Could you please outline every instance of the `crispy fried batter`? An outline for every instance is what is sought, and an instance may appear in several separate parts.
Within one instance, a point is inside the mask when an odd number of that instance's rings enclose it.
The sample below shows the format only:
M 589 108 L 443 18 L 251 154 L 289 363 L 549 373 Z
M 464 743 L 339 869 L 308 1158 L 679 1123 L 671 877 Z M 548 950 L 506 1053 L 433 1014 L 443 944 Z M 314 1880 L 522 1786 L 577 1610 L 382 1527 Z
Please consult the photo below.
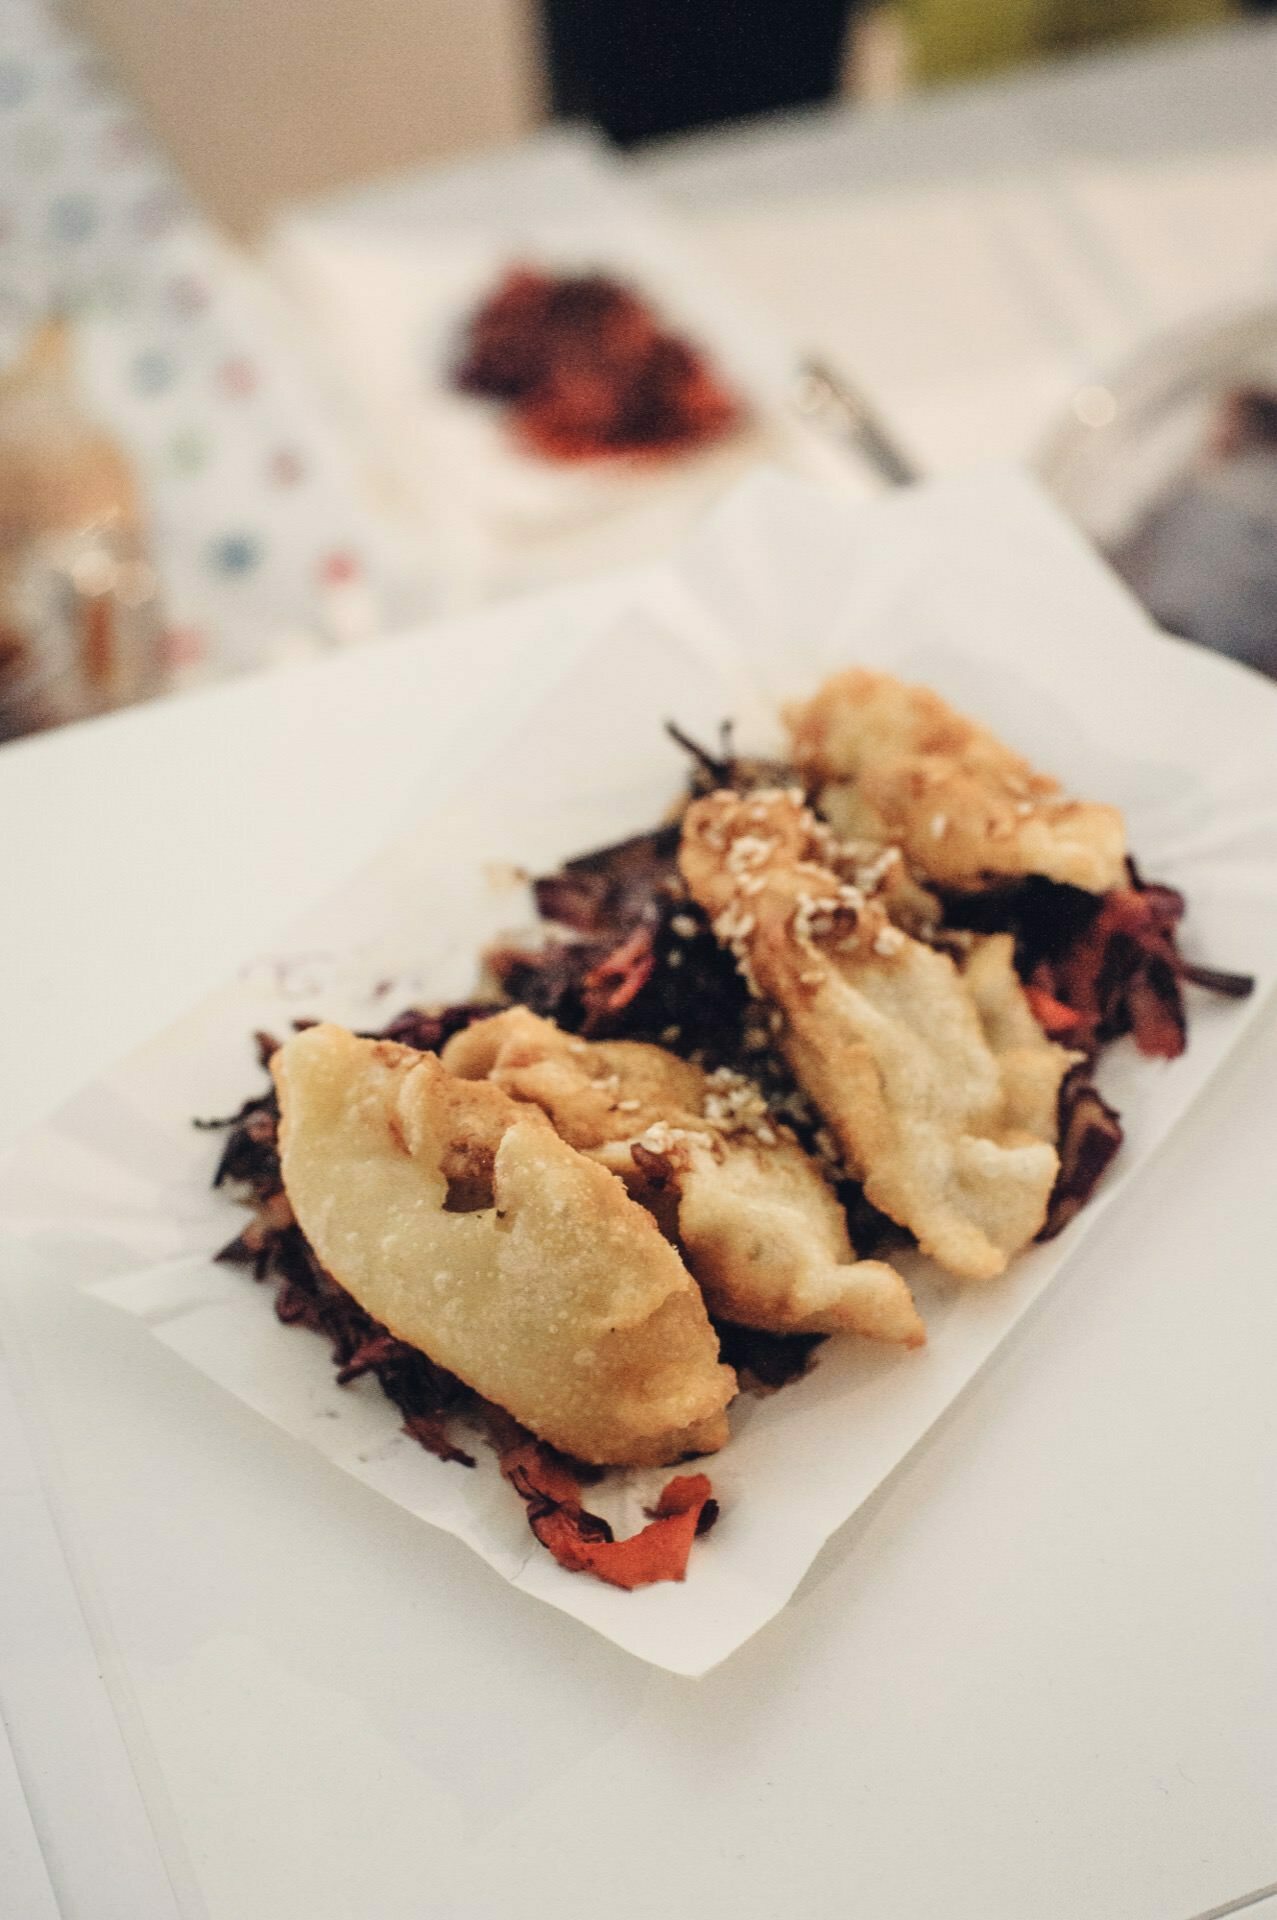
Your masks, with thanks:
M 961 1278 L 986 1279 L 1004 1270 L 1009 1255 L 1031 1240 L 1042 1224 L 1058 1164 L 1055 1149 L 1023 1126 L 1028 1100 L 1016 1069 L 1005 1078 L 969 988 L 952 960 L 893 927 L 881 902 L 840 880 L 828 860 L 830 834 L 794 794 L 772 790 L 741 797 L 722 791 L 694 804 L 685 817 L 680 862 L 685 881 L 756 991 L 782 1009 L 785 1025 L 779 1040 L 800 1080 L 823 1113 L 872 1204 L 914 1233 L 923 1249 Z
M 325 1025 L 300 1032 L 274 1054 L 271 1065 L 281 1105 L 281 1160 L 284 1184 L 301 1229 L 322 1265 L 373 1317 L 557 1447 L 591 1463 L 658 1464 L 719 1447 L 728 1436 L 724 1410 L 736 1387 L 733 1373 L 717 1361 L 717 1344 L 698 1290 L 673 1249 L 616 1178 L 560 1140 L 544 1116 L 489 1085 L 457 1081 L 434 1056 Z
M 702 1070 L 660 1047 L 632 1042 L 590 1042 L 572 1037 L 525 1007 L 517 1006 L 474 1024 L 448 1041 L 441 1058 L 449 1071 L 466 1080 L 490 1080 L 507 1094 L 543 1108 L 559 1134 L 573 1146 L 588 1151 L 609 1142 L 631 1140 L 659 1121 L 702 1112 L 705 1078 Z
M 929 688 L 907 685 L 886 674 L 855 668 L 835 676 L 807 703 L 788 714 L 796 762 L 819 789 L 820 808 L 843 837 L 902 845 L 912 869 L 924 879 L 955 890 L 976 890 L 999 880 L 1035 874 L 1100 894 L 1124 883 L 1126 850 L 1122 816 L 1112 807 L 1069 799 L 1055 779 L 1039 773 L 986 729 L 958 714 Z
M 1004 1124 L 1055 1146 L 1058 1137 L 1060 1088 L 1068 1069 L 1086 1056 L 1068 1051 L 1049 1039 L 1034 1016 L 1013 963 L 1014 941 L 1011 935 L 999 934 L 973 940 L 963 966 L 962 975 L 975 1003 L 986 1039 L 998 1062 L 1005 1095 Z
M 842 1210 L 820 1171 L 790 1132 L 769 1115 L 755 1087 L 735 1074 L 708 1074 L 657 1046 L 630 1042 L 590 1043 L 570 1037 L 524 1008 L 513 1008 L 454 1036 L 443 1053 L 446 1068 L 463 1076 L 488 1076 L 503 1092 L 541 1107 L 564 1139 L 617 1173 L 679 1242 L 711 1308 L 722 1317 L 775 1332 L 851 1332 L 913 1346 L 924 1340 L 924 1329 L 902 1276 L 880 1261 L 855 1261 Z
M 698 1135 L 687 1131 L 670 1139 L 659 1127 L 649 1137 L 657 1144 L 630 1152 L 630 1170 L 617 1167 L 618 1148 L 606 1149 L 599 1157 L 618 1169 L 638 1198 L 659 1200 L 660 1185 L 668 1179 L 678 1191 L 678 1236 L 710 1306 L 724 1319 L 778 1333 L 847 1333 L 913 1348 L 925 1342 L 925 1328 L 903 1276 L 884 1261 L 855 1258 L 842 1209 L 831 1189 L 795 1140 L 781 1138 L 770 1148 L 749 1137 L 706 1147 Z

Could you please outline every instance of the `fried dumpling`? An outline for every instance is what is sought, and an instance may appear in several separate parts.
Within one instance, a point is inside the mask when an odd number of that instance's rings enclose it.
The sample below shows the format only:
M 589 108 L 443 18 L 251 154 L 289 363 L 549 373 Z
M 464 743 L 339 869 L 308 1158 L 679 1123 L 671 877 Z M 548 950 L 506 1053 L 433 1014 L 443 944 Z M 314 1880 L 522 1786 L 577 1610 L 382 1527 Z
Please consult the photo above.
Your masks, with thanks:
M 1040 773 L 986 729 L 960 715 L 928 688 L 907 685 L 884 673 L 857 668 L 835 675 L 811 700 L 788 714 L 795 761 L 818 794 L 820 809 L 842 838 L 902 846 L 912 871 L 923 880 L 954 890 L 972 890 L 1034 874 L 1099 894 L 1125 883 L 1126 839 L 1122 815 L 1113 807 L 1069 799 L 1057 780 Z
M 582 1151 L 632 1139 L 657 1121 L 702 1114 L 706 1076 L 699 1067 L 658 1046 L 628 1041 L 592 1042 L 573 1036 L 523 1006 L 514 1006 L 470 1025 L 449 1039 L 441 1057 L 447 1070 L 466 1080 L 488 1080 L 513 1097 L 542 1108 L 562 1138 Z
M 793 1135 L 770 1114 L 754 1085 L 726 1070 L 710 1074 L 657 1046 L 631 1042 L 588 1042 L 568 1035 L 524 1008 L 517 1007 L 470 1026 L 447 1043 L 444 1065 L 462 1076 L 484 1076 L 507 1093 L 541 1107 L 563 1138 L 617 1173 L 678 1241 L 711 1309 L 722 1318 L 779 1333 L 849 1332 L 913 1347 L 926 1337 L 904 1278 L 884 1262 L 855 1260 L 842 1209 L 821 1172 Z
M 296 1034 L 270 1062 L 280 1100 L 282 1180 L 298 1223 L 321 1264 L 374 1318 L 558 1448 L 593 1464 L 662 1464 L 722 1445 L 736 1377 L 722 1364 L 700 1292 L 676 1253 L 617 1178 L 561 1140 L 543 1114 L 490 1085 L 457 1080 L 433 1056 L 324 1024 Z
M 1020 1129 L 1055 1146 L 1059 1131 L 1059 1095 L 1065 1074 L 1086 1056 L 1069 1051 L 1049 1039 L 1035 1018 L 1013 963 L 1014 945 L 1012 935 L 1000 934 L 973 939 L 962 967 L 962 977 L 974 1000 L 986 1038 L 998 1062 L 1004 1092 L 1004 1124 L 1011 1129 Z
M 855 1258 L 844 1213 L 831 1189 L 796 1142 L 770 1149 L 752 1138 L 729 1144 L 692 1130 L 657 1125 L 628 1148 L 604 1150 L 599 1157 L 617 1169 L 638 1198 L 658 1209 L 667 1185 L 677 1197 L 677 1232 L 690 1266 L 714 1312 L 724 1320 L 779 1333 L 853 1334 L 891 1344 L 917 1348 L 925 1341 L 925 1328 L 904 1277 L 885 1261 Z
M 829 864 L 829 833 L 794 793 L 770 790 L 743 796 L 721 791 L 695 803 L 684 817 L 680 864 L 686 882 L 754 990 L 784 1015 L 779 1043 L 804 1088 L 825 1117 L 852 1171 L 875 1206 L 913 1233 L 924 1250 L 960 1278 L 990 1278 L 1041 1229 L 1058 1165 L 1055 1147 L 1025 1124 L 1030 1100 L 1014 1070 L 1005 1076 L 970 987 L 951 958 L 912 938 L 891 922 L 881 901 L 839 878 Z

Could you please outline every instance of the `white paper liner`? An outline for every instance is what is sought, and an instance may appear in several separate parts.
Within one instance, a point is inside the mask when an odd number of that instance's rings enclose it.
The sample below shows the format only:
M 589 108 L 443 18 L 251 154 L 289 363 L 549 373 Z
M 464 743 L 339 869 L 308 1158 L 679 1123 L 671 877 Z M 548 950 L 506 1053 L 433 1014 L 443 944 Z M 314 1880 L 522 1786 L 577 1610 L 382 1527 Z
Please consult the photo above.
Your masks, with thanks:
M 1246 671 L 1155 635 L 1130 599 L 1025 481 L 1004 474 L 938 485 L 856 512 L 794 481 L 765 474 L 744 484 L 672 568 L 637 577 L 633 609 L 487 766 L 222 992 L 85 1091 L 0 1167 L 0 1203 L 10 1224 L 51 1242 L 81 1235 L 84 1274 L 106 1298 L 143 1318 L 158 1338 L 249 1405 L 403 1507 L 463 1540 L 516 1586 L 572 1614 L 641 1658 L 682 1674 L 705 1673 L 781 1609 L 824 1542 L 905 1458 L 1120 1196 L 1250 1025 L 1277 967 L 1277 690 Z M 369 1380 L 338 1389 L 322 1342 L 274 1320 L 269 1291 L 209 1259 L 244 1216 L 206 1186 L 218 1141 L 191 1129 L 190 1116 L 232 1111 L 255 1083 L 246 1036 L 304 1013 L 378 1025 L 412 997 L 455 998 L 473 986 L 475 955 L 486 936 L 527 922 L 523 893 L 493 888 L 484 866 L 498 860 L 533 870 L 652 823 L 678 786 L 682 761 L 661 731 L 667 717 L 708 739 L 725 713 L 745 714 L 762 746 L 776 695 L 805 692 L 829 667 L 858 657 L 928 680 L 1084 793 L 1122 805 L 1146 872 L 1187 890 L 1189 955 L 1260 975 L 1260 992 L 1240 1005 L 1192 994 L 1190 1051 L 1176 1063 L 1142 1061 L 1126 1043 L 1106 1057 L 1101 1084 L 1122 1111 L 1128 1142 L 1096 1200 L 1056 1243 L 1029 1251 L 999 1283 L 959 1290 L 918 1258 L 909 1264 L 930 1333 L 926 1350 L 906 1355 L 851 1340 L 826 1342 L 810 1375 L 772 1397 L 737 1402 L 730 1445 L 706 1463 L 724 1512 L 716 1530 L 694 1548 L 688 1582 L 625 1593 L 562 1571 L 532 1541 L 521 1506 L 482 1447 L 475 1471 L 439 1464 L 399 1432 L 398 1415 Z M 666 1473 L 620 1475 L 589 1498 L 628 1532 Z

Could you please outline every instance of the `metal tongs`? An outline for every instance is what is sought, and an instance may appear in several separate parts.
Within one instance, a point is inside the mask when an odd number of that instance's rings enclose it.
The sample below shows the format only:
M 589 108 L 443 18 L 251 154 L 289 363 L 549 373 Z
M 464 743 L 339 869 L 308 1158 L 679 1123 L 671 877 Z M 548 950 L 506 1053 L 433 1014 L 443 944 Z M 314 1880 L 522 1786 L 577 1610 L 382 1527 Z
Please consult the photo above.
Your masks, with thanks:
M 890 486 L 905 486 L 921 478 L 921 471 L 888 430 L 863 395 L 846 383 L 818 358 L 806 358 L 799 367 L 792 403 L 800 417 L 844 442 L 862 456 Z

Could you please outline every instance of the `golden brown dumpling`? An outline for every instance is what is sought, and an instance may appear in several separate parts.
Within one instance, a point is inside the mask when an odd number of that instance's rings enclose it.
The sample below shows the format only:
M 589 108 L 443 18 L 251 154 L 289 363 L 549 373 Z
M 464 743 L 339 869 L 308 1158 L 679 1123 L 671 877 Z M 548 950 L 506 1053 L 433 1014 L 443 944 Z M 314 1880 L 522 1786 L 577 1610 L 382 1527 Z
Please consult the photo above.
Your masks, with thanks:
M 849 1171 L 862 1181 L 870 1202 L 914 1234 L 922 1248 L 954 1274 L 969 1279 L 991 1278 L 1040 1230 L 1058 1167 L 1054 1146 L 1025 1125 L 1020 1084 L 1002 1069 L 969 986 L 951 958 L 911 938 L 889 920 L 882 903 L 841 880 L 829 866 L 829 834 L 793 793 L 770 790 L 743 796 L 721 791 L 695 803 L 685 814 L 680 862 L 685 881 L 756 991 L 784 1015 L 778 1043 L 839 1142 Z
M 885 673 L 855 667 L 830 679 L 811 700 L 788 714 L 796 763 L 819 793 L 821 811 L 843 839 L 901 846 L 914 875 L 953 890 L 972 890 L 1034 874 L 1099 894 L 1126 883 L 1126 836 L 1121 814 L 1113 807 L 1070 799 L 1055 779 L 1040 773 L 987 730 L 957 713 L 929 688 L 907 685 Z
M 299 1033 L 276 1052 L 270 1064 L 280 1098 L 282 1179 L 298 1223 L 321 1264 L 378 1322 L 501 1406 L 541 1439 L 596 1464 L 660 1464 L 719 1447 L 727 1437 L 725 1409 L 735 1390 L 698 1290 L 675 1251 L 614 1176 L 561 1141 L 543 1115 L 489 1085 L 457 1081 L 434 1056 L 323 1025 Z
M 843 1211 L 820 1170 L 789 1130 L 769 1114 L 757 1088 L 738 1074 L 705 1071 L 657 1046 L 631 1042 L 585 1042 L 519 1006 L 470 1026 L 450 1040 L 443 1056 L 448 1068 L 465 1076 L 485 1076 L 508 1093 L 542 1107 L 564 1139 L 609 1166 L 676 1237 L 712 1311 L 723 1319 L 779 1333 L 849 1333 L 912 1346 L 925 1339 L 923 1325 L 903 1277 L 884 1262 L 855 1259 Z

